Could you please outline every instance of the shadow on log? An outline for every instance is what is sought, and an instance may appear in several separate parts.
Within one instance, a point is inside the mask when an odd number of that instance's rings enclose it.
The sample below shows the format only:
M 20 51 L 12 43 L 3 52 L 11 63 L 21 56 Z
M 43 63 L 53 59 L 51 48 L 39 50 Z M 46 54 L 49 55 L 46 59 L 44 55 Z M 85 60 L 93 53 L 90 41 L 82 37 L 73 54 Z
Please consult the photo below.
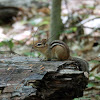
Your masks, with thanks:
M 86 87 L 86 86 L 88 83 L 88 64 L 85 60 L 78 58 L 73 58 L 72 60 L 68 61 L 41 61 L 38 59 L 34 58 L 30 58 L 22 56 L 18 56 L 6 57 L 1 56 L 0 63 L 0 87 L 2 94 L 1 92 L 0 100 L 4 99 L 4 98 L 12 100 L 54 100 L 71 100 L 74 98 L 81 97 L 83 96 L 83 92 Z

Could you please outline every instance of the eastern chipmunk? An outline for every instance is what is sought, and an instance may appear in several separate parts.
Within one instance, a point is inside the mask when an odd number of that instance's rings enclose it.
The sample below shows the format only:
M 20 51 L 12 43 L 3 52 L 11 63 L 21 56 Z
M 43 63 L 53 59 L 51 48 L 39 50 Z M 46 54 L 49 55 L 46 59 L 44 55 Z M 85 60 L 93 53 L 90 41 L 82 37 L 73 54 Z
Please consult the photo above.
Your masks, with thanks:
M 68 47 L 64 42 L 59 40 L 55 40 L 48 44 L 46 39 L 42 39 L 41 41 L 34 44 L 33 45 L 33 49 L 40 52 L 41 53 L 45 55 L 46 59 L 46 60 L 50 60 L 55 59 L 60 61 L 67 60 L 70 56 L 70 51 Z

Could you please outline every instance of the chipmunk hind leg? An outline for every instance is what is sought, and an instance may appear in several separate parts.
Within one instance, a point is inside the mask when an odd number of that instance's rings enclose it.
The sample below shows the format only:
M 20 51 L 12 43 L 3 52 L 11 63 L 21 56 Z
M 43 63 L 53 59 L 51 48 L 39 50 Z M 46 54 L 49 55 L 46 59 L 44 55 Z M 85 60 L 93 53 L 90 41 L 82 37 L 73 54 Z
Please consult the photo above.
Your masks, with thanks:
M 66 55 L 66 51 L 62 46 L 58 45 L 55 47 L 55 55 L 57 59 L 57 60 L 62 61 L 67 59 L 68 57 L 67 56 L 69 55 Z

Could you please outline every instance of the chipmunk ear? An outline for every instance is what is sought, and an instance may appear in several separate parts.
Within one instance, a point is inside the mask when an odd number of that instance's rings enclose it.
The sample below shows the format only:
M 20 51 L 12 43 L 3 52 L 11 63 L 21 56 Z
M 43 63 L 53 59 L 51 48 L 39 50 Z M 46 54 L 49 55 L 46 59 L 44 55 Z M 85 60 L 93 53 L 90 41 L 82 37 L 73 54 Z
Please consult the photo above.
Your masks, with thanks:
M 42 42 L 45 46 L 47 42 L 47 39 L 42 39 Z

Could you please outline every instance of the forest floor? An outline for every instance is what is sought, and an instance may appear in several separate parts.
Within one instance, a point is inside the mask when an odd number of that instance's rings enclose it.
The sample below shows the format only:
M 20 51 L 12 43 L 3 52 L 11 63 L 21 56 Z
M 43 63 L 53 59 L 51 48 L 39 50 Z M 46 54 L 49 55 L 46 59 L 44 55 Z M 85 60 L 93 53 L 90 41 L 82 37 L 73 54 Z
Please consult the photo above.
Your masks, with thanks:
M 89 67 L 90 73 L 89 78 L 89 82 L 82 98 L 77 98 L 74 100 L 100 100 L 100 17 L 97 16 L 100 16 L 100 1 L 98 0 L 68 0 L 68 2 L 64 2 L 67 0 L 63 0 L 62 5 L 62 12 L 61 17 L 64 24 L 65 28 L 63 32 L 60 36 L 59 38 L 68 44 L 70 49 L 71 49 L 71 55 L 86 59 L 89 63 Z M 8 23 L 10 24 L 0 26 L 0 53 L 4 53 L 8 51 L 13 51 L 21 55 L 36 57 L 42 57 L 44 56 L 39 54 L 41 53 L 35 52 L 31 52 L 33 41 L 33 37 L 34 39 L 34 41 L 38 41 L 38 39 L 46 38 L 50 38 L 49 36 L 50 16 L 50 4 L 48 7 L 44 7 L 40 8 L 34 6 L 30 9 L 28 8 L 24 8 L 26 14 L 19 15 L 15 18 L 13 24 Z M 76 26 L 78 25 L 82 26 L 82 29 L 78 29 L 80 28 Z M 77 32 L 81 30 L 82 30 L 82 33 Z M 48 2 L 46 1 L 45 1 L 46 3 Z M 47 0 L 49 1 L 51 0 Z

